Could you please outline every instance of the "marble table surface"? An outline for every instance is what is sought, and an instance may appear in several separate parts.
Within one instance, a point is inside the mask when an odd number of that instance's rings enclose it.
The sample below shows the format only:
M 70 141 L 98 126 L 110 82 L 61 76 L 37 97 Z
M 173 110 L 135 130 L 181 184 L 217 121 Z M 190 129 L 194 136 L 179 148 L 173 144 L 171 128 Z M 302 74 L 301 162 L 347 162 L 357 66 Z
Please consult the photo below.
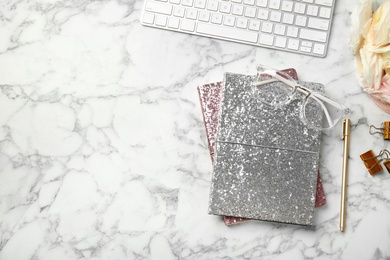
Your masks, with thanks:
M 317 58 L 144 27 L 139 22 L 143 0 L 22 1 L 7 0 L 0 3 L 0 259 L 294 259 L 390 259 L 390 174 L 384 172 L 372 177 L 368 174 L 358 155 L 370 149 L 378 152 L 390 145 L 379 135 L 371 136 L 368 131 L 369 125 L 378 125 L 389 120 L 390 116 L 378 108 L 359 87 L 354 70 L 353 57 L 348 47 L 349 18 L 355 2 L 337 1 L 329 50 L 327 58 Z M 315 229 L 256 221 L 227 227 L 218 216 L 208 215 L 208 200 L 212 170 L 197 90 L 198 85 L 222 80 L 223 72 L 254 73 L 258 62 L 277 68 L 295 67 L 301 80 L 324 83 L 327 93 L 352 109 L 352 129 L 346 229 L 344 233 L 339 231 L 339 216 L 342 154 L 341 125 L 322 136 L 320 168 L 328 205 L 315 210 Z

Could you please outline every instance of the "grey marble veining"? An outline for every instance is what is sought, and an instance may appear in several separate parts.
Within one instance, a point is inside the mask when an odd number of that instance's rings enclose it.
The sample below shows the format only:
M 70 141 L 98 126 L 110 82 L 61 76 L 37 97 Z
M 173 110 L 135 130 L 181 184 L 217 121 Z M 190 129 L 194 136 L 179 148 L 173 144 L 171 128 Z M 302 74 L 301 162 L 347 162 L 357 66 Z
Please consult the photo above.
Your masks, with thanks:
M 344 1 L 337 2 L 328 56 L 322 59 L 143 27 L 138 22 L 143 1 L 14 1 L 7 0 L 0 2 L 0 259 L 388 259 L 390 255 L 390 176 L 387 172 L 369 177 L 358 155 L 370 149 L 378 151 L 390 145 L 379 136 L 371 136 L 368 132 L 369 124 L 379 125 L 389 118 L 360 90 L 354 72 L 353 57 L 348 47 L 349 16 L 354 4 Z M 221 219 L 207 214 L 208 200 L 212 169 L 196 87 L 205 83 L 222 81 L 224 72 L 253 74 L 258 63 L 281 69 L 295 67 L 301 80 L 324 83 L 326 93 L 353 109 L 346 231 L 342 233 L 338 230 L 342 156 L 341 126 L 322 135 L 320 169 L 328 202 L 327 206 L 316 210 L 315 229 L 252 221 L 227 228 Z

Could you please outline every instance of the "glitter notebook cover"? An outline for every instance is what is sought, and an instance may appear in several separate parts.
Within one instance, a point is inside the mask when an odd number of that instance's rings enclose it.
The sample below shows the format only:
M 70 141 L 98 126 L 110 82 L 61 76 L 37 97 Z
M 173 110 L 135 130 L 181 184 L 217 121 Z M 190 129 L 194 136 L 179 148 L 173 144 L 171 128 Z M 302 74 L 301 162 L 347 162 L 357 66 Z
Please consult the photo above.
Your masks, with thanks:
M 212 161 L 214 161 L 215 142 L 218 123 L 218 117 L 220 109 L 221 103 L 221 97 L 223 89 L 223 82 L 218 82 L 216 83 L 206 84 L 198 87 L 198 92 L 200 100 L 206 133 L 207 137 L 208 145 L 210 156 Z M 324 191 L 321 177 L 320 172 L 318 172 L 317 187 L 316 194 L 315 207 L 317 208 L 326 205 L 326 197 Z M 236 224 L 248 221 L 249 219 L 242 218 L 236 217 L 224 216 L 224 224 L 229 225 Z M 282 71 L 292 77 L 293 79 L 298 80 L 298 77 L 295 69 L 290 68 L 282 70 Z
M 207 136 L 208 146 L 212 162 L 214 159 L 215 141 L 215 137 L 217 132 L 218 122 L 219 118 L 218 118 L 221 105 L 221 101 L 223 89 L 223 82 L 218 82 L 216 83 L 207 84 L 198 87 L 198 92 L 202 109 L 202 113 L 204 121 Z M 298 81 L 298 77 L 295 69 L 290 68 L 282 70 L 282 71 L 294 79 Z
M 228 73 L 225 77 L 225 87 L 222 99 L 221 113 L 219 122 L 213 175 L 210 196 L 209 213 L 213 214 L 305 225 L 313 225 L 315 194 L 316 194 L 320 141 L 320 132 L 309 129 L 302 123 L 299 116 L 301 97 L 297 97 L 288 105 L 279 109 L 272 108 L 259 102 L 252 97 L 251 86 L 254 77 Z M 322 84 L 301 82 L 303 86 L 323 92 Z M 316 115 L 320 123 L 322 113 L 318 110 Z

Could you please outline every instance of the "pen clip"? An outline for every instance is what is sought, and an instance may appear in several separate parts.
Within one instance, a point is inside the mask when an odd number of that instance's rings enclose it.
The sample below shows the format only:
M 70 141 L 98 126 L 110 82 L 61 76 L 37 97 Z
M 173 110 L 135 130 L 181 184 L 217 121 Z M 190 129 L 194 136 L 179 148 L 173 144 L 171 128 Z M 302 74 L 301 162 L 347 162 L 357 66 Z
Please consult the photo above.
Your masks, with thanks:
M 344 118 L 342 125 L 342 140 L 346 139 L 345 138 L 346 132 L 346 121 Z
M 348 119 L 344 119 L 342 125 L 343 130 L 342 139 L 344 140 L 346 136 L 349 136 L 350 134 L 350 123 L 351 125 L 350 119 L 346 118 Z

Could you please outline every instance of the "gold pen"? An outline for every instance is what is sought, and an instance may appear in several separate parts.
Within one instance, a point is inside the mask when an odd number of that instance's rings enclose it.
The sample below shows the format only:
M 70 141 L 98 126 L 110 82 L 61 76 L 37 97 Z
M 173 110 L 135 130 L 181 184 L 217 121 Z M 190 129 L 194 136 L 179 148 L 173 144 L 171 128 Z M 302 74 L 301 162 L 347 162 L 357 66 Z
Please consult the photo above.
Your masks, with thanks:
M 342 185 L 341 195 L 340 216 L 340 231 L 343 232 L 345 228 L 346 208 L 347 185 L 348 177 L 348 159 L 349 155 L 350 133 L 350 119 L 344 119 L 343 122 L 343 135 L 342 139 L 344 140 L 343 151 L 342 177 L 342 182 L 341 187 Z

